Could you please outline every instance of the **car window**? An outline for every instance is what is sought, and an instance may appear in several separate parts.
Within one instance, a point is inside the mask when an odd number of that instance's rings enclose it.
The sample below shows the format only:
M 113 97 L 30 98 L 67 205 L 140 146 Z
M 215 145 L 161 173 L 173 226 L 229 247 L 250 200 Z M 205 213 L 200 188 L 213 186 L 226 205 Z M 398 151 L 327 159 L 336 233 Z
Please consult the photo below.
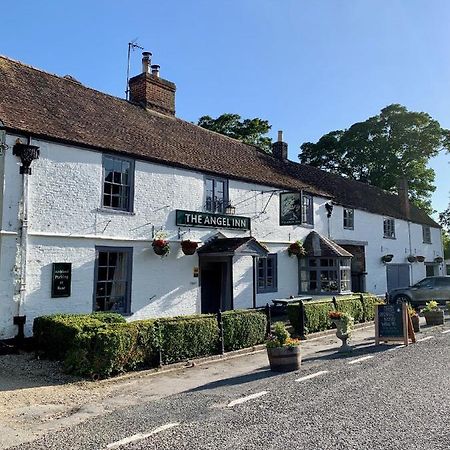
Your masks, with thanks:
M 422 289 L 424 288 L 433 287 L 433 282 L 434 280 L 430 278 L 426 279 L 424 279 L 414 285 L 414 287 Z
M 436 279 L 436 286 L 441 287 L 446 287 L 450 288 L 450 277 L 448 278 L 440 278 Z

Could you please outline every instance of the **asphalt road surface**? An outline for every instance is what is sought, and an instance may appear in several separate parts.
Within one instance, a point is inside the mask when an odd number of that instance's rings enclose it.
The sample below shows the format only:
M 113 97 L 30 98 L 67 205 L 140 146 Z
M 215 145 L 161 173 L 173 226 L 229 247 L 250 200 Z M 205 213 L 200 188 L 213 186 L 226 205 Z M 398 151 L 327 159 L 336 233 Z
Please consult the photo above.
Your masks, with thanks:
M 363 450 L 367 449 L 394 450 L 450 450 L 450 333 L 436 329 L 416 344 L 405 347 L 395 345 L 367 346 L 346 357 L 327 352 L 314 354 L 304 361 L 301 371 L 278 375 L 265 370 L 204 385 L 190 391 L 116 411 L 16 448 L 21 450 L 52 449 L 156 449 L 160 450 L 193 449 L 242 449 Z

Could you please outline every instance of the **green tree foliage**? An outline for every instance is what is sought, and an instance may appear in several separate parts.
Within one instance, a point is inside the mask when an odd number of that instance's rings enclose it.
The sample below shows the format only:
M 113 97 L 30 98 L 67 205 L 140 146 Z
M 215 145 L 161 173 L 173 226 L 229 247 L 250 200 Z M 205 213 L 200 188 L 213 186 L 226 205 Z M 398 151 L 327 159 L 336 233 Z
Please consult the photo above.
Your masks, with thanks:
M 257 118 L 241 120 L 241 115 L 235 114 L 225 113 L 215 119 L 209 116 L 203 116 L 199 119 L 197 124 L 202 127 L 239 140 L 245 143 L 255 145 L 259 147 L 263 150 L 269 153 L 271 152 L 271 138 L 265 135 L 270 131 L 271 127 L 268 121 Z
M 439 218 L 440 223 L 443 228 L 442 233 L 443 244 L 444 250 L 444 259 L 450 259 L 450 233 L 449 235 L 450 229 L 450 203 L 448 207 L 444 212 L 440 213 Z
M 435 172 L 427 166 L 428 161 L 442 149 L 450 149 L 450 131 L 441 127 L 438 121 L 433 120 L 428 113 L 408 111 L 403 105 L 394 104 L 383 108 L 379 114 L 362 122 L 354 124 L 346 130 L 333 131 L 322 136 L 317 143 L 307 142 L 301 145 L 300 162 L 307 164 L 353 179 L 371 184 L 391 192 L 395 192 L 399 178 L 404 178 L 408 180 L 411 200 L 418 206 L 431 211 L 430 195 L 435 189 L 434 183 Z

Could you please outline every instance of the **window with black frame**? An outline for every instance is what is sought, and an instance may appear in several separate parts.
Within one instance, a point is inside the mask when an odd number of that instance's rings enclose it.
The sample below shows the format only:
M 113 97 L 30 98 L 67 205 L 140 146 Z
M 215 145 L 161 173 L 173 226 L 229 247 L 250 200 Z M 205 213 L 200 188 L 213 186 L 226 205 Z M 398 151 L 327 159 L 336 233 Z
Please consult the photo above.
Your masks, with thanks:
M 228 184 L 227 180 L 223 179 L 216 178 L 210 177 L 206 177 L 205 182 L 206 199 L 205 204 L 205 211 L 213 213 L 220 213 L 224 214 L 228 205 Z
M 393 239 L 395 239 L 395 220 L 391 218 L 384 218 L 383 221 L 383 234 L 384 238 Z
M 280 195 L 280 225 L 300 225 L 313 226 L 313 196 L 305 192 L 282 192 Z
M 128 313 L 130 309 L 131 266 L 132 250 L 131 248 L 98 247 L 96 250 L 97 254 L 96 263 L 96 283 L 94 311 L 111 311 L 121 313 Z
M 343 208 L 343 227 L 344 229 L 353 230 L 354 228 L 354 209 L 352 208 Z
M 429 226 L 422 226 L 423 242 L 424 243 L 431 244 L 431 230 Z
M 268 254 L 266 258 L 257 258 L 257 293 L 277 292 L 277 254 Z
M 103 192 L 102 207 L 131 212 L 132 210 L 132 203 L 134 166 L 134 162 L 131 160 L 108 155 L 103 155 Z
M 312 257 L 310 258 L 299 258 L 300 292 L 314 294 L 343 293 L 347 293 L 351 292 L 351 258 L 334 258 Z

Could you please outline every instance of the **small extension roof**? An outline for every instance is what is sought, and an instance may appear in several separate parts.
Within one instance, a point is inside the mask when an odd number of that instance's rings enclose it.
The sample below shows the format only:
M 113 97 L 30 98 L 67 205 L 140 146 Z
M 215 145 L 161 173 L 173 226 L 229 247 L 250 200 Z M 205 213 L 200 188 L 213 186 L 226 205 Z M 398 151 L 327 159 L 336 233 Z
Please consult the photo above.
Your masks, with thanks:
M 202 128 L 186 121 L 145 109 L 129 102 L 86 87 L 70 78 L 53 75 L 4 57 L 0 56 L 0 122 L 6 130 L 41 138 L 109 152 L 115 152 L 141 159 L 246 181 L 284 190 L 306 190 L 313 194 L 331 199 L 342 205 L 396 218 L 408 219 L 402 215 L 398 196 L 368 185 L 340 177 L 312 167 L 278 159 L 253 146 Z M 410 221 L 440 227 L 425 212 L 411 205 Z
M 353 256 L 351 253 L 344 249 L 332 240 L 325 237 L 321 235 L 315 231 L 311 231 L 307 236 L 303 242 L 303 246 L 307 253 L 307 256 L 316 257 L 329 257 L 333 258 L 338 257 L 342 257 L 349 258 Z

